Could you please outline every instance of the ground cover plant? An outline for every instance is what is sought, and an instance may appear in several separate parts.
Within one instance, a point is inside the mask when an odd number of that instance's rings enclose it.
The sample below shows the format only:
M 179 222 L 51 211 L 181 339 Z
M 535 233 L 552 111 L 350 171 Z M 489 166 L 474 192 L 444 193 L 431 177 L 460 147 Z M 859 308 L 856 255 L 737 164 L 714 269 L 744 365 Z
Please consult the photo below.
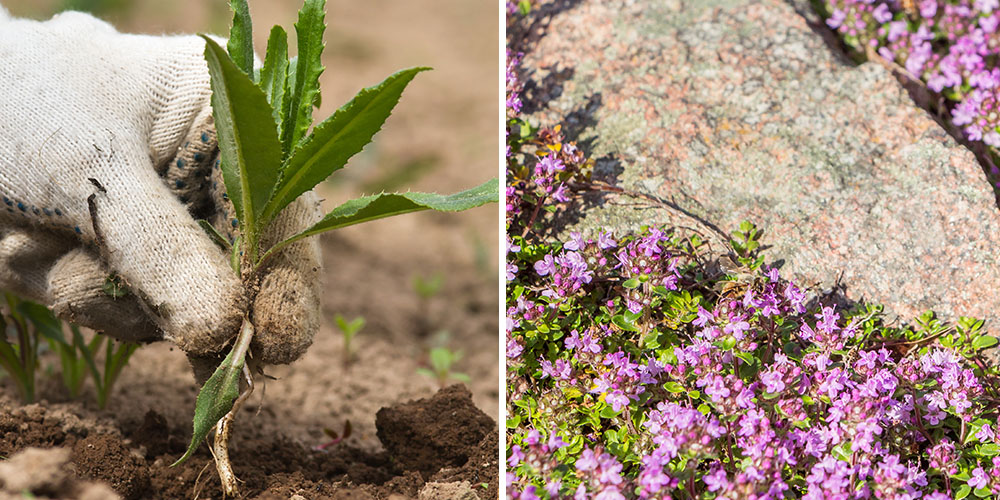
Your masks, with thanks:
M 260 247 L 260 235 L 282 209 L 346 164 L 347 160 L 366 145 L 388 117 L 407 84 L 419 73 L 430 68 L 418 67 L 400 71 L 378 85 L 365 89 L 312 130 L 312 109 L 320 100 L 318 77 L 323 70 L 322 60 L 325 0 L 306 0 L 296 23 L 299 57 L 288 59 L 286 32 L 278 25 L 272 29 L 263 66 L 257 72 L 253 66 L 252 25 L 246 0 L 232 2 L 234 17 L 227 51 L 205 35 L 205 55 L 211 76 L 213 113 L 218 133 L 223 178 L 236 215 L 240 237 L 230 247 L 234 272 L 241 276 L 248 294 L 253 295 L 258 271 L 280 249 L 303 238 L 339 228 L 386 217 L 423 210 L 460 211 L 497 200 L 497 180 L 491 180 L 475 188 L 448 196 L 427 193 L 384 193 L 351 200 L 334 209 L 313 226 L 268 248 Z M 253 389 L 253 372 L 247 362 L 247 354 L 255 329 L 246 317 L 230 352 L 202 388 L 197 399 L 191 445 L 177 463 L 185 461 L 212 429 L 216 429 L 213 452 L 226 494 L 237 495 L 238 483 L 228 459 L 228 435 L 237 410 Z M 226 238 L 218 237 L 219 244 L 226 245 Z M 241 393 L 241 379 L 248 385 Z M 205 223 L 207 232 L 218 233 Z
M 727 248 L 710 248 L 704 236 L 692 231 L 652 225 L 635 234 L 572 234 L 560 241 L 547 214 L 559 212 L 599 185 L 588 179 L 587 158 L 555 128 L 538 130 L 520 116 L 522 83 L 516 54 L 508 53 L 506 226 L 507 486 L 508 498 L 726 498 L 986 498 L 1000 494 L 1000 442 L 997 437 L 1000 372 L 983 355 L 998 343 L 977 318 L 962 318 L 953 324 L 942 323 L 930 311 L 907 324 L 889 323 L 880 305 L 844 303 L 782 278 L 761 252 L 762 230 L 746 221 L 731 233 Z M 531 8 L 507 3 L 514 16 Z
M 911 80 L 923 85 L 939 99 L 931 105 L 947 120 L 960 129 L 965 139 L 987 146 L 988 174 L 995 189 L 1000 188 L 1000 170 L 997 166 L 1000 143 L 1000 118 L 997 113 L 998 105 L 997 91 L 1000 86 L 1000 68 L 997 64 L 1000 48 L 996 41 L 1000 20 L 1000 2 L 993 0 L 922 0 L 910 1 L 823 0 L 814 2 L 826 19 L 827 25 L 838 33 L 849 47 L 859 56 L 877 57 L 894 66 Z
M 956 325 L 945 325 L 928 313 L 906 326 L 887 325 L 878 306 L 858 305 L 845 309 L 820 301 L 807 302 L 807 291 L 782 279 L 777 269 L 762 264 L 746 225 L 733 246 L 740 264 L 716 272 L 698 237 L 652 226 L 640 234 L 619 237 L 605 233 L 551 245 L 513 237 L 508 288 L 508 480 L 512 497 L 685 498 L 959 498 L 1000 494 L 1000 448 L 996 439 L 998 371 L 981 354 L 998 340 L 982 331 L 982 321 L 964 317 Z

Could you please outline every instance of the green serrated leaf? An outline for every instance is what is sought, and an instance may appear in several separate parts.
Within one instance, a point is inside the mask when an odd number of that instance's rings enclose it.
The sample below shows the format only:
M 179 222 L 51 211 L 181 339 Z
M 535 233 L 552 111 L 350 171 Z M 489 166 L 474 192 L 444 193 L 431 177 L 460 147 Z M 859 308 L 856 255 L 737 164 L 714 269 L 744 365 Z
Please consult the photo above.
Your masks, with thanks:
M 323 36 L 325 29 L 325 0 L 306 0 L 298 15 L 298 20 L 295 24 L 298 52 L 295 76 L 290 89 L 288 110 L 283 121 L 284 127 L 282 131 L 281 142 L 284 151 L 291 152 L 312 124 L 312 110 L 319 92 L 319 77 L 324 68 L 321 62 L 321 55 L 324 47 Z
M 285 240 L 267 251 L 265 257 L 300 239 L 327 231 L 374 220 L 418 211 L 429 210 L 452 212 L 466 210 L 499 200 L 498 180 L 494 178 L 474 188 L 449 195 L 443 195 L 432 193 L 404 193 L 372 195 L 348 201 L 333 210 L 320 221 L 308 229 Z
M 266 55 L 261 71 L 259 84 L 272 108 L 272 114 L 279 130 L 279 136 L 283 126 L 284 117 L 283 112 L 288 84 L 288 72 L 289 66 L 287 40 L 287 35 L 284 29 L 276 25 L 272 29 L 268 41 Z
M 210 222 L 204 219 L 198 219 L 197 222 L 202 229 L 206 232 L 216 245 L 226 252 L 231 251 L 231 243 L 223 236 L 218 231 Z
M 282 167 L 277 187 L 264 212 L 264 221 L 273 219 L 284 207 L 344 166 L 351 157 L 362 149 L 381 128 L 395 106 L 408 83 L 419 73 L 430 68 L 418 67 L 398 72 L 376 86 L 363 89 L 354 98 L 317 126 L 309 136 L 295 150 Z
M 212 104 L 222 161 L 221 167 L 229 197 L 233 203 L 251 253 L 255 252 L 257 221 L 273 190 L 278 176 L 277 168 L 281 160 L 281 150 L 271 109 L 263 92 L 248 76 L 237 68 L 218 44 L 203 35 L 206 42 L 205 55 L 211 77 Z
M 252 24 L 248 5 L 246 0 L 230 0 L 230 6 L 233 13 L 233 20 L 229 40 L 227 44 L 228 53 L 237 67 L 247 75 L 253 75 L 254 55 L 252 41 Z
M 239 394 L 240 375 L 245 361 L 245 349 L 241 355 L 237 353 L 238 349 L 233 348 L 213 374 L 205 383 L 199 392 L 196 402 L 192 439 L 184 455 L 170 466 L 174 467 L 187 460 L 209 433 L 212 427 L 229 412 Z

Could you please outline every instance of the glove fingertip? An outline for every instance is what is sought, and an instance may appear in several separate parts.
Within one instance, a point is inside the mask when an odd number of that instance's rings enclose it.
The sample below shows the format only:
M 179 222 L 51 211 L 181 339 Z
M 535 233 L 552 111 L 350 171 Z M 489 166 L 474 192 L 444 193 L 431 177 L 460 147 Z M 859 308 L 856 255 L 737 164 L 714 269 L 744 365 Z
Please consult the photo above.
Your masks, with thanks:
M 94 329 L 120 340 L 139 342 L 149 342 L 162 339 L 162 332 L 145 314 L 134 295 L 128 294 L 118 297 L 111 296 L 101 286 L 107 276 L 99 259 L 82 248 L 67 253 L 54 264 L 48 275 L 48 286 L 52 310 L 57 316 L 86 327 Z
M 257 332 L 251 345 L 252 353 L 265 364 L 288 364 L 301 357 L 312 343 L 319 326 L 319 310 L 318 267 L 308 272 L 283 266 L 277 266 L 269 270 L 263 281 L 254 306 L 252 319 Z

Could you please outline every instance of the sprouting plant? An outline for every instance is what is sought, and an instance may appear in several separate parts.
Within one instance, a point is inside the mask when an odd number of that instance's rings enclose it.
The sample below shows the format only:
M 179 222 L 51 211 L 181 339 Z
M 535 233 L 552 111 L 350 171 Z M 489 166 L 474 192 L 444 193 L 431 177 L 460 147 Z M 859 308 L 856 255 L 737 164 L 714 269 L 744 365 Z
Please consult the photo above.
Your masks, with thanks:
M 425 276 L 421 274 L 414 275 L 412 282 L 412 286 L 418 297 L 419 313 L 417 317 L 416 332 L 418 336 L 425 337 L 432 331 L 437 319 L 432 317 L 430 302 L 433 297 L 438 294 L 442 287 L 444 282 L 444 278 L 441 272 L 436 272 L 429 276 Z
M 345 423 L 342 432 L 339 433 L 331 428 L 324 428 L 322 432 L 330 438 L 330 441 L 314 447 L 313 450 L 325 450 L 349 438 L 352 432 L 352 427 L 349 420 L 345 420 Z
M 740 265 L 750 268 L 750 270 L 756 270 L 763 264 L 763 257 L 759 253 L 760 243 L 760 239 L 763 233 L 756 225 L 749 221 L 744 220 L 740 223 L 739 228 L 731 234 L 730 244 L 736 253 Z
M 427 277 L 420 275 L 415 275 L 412 282 L 413 288 L 422 301 L 426 301 L 430 299 L 440 291 L 444 281 L 444 276 L 439 272 Z
M 354 337 L 364 326 L 366 322 L 364 318 L 360 316 L 355 318 L 349 322 L 339 314 L 335 314 L 334 319 L 338 327 L 341 331 L 343 335 L 344 345 L 344 366 L 349 365 L 354 355 L 352 341 Z
M 462 356 L 462 351 L 452 351 L 445 347 L 435 347 L 429 352 L 430 369 L 424 368 L 418 368 L 418 373 L 435 379 L 441 387 L 445 386 L 449 380 L 454 380 L 467 383 L 471 380 L 468 375 L 451 371 L 453 366 Z
M 32 335 L 27 321 L 18 309 L 19 300 L 8 292 L 5 297 L 8 308 L 6 314 L 0 313 L 0 359 L 0 363 L 16 384 L 22 399 L 26 403 L 33 402 L 35 397 L 35 372 L 38 362 L 38 339 L 36 335 Z M 13 343 L 8 339 L 13 336 Z
M 98 405 L 101 410 L 105 408 L 115 382 L 132 355 L 140 344 L 125 342 L 116 342 L 102 335 L 96 335 L 89 344 L 85 344 L 79 330 L 73 326 L 74 343 L 80 352 L 82 358 L 93 379 L 97 396 Z M 102 341 L 104 341 L 104 349 L 103 372 L 99 370 L 94 354 L 101 346 Z
M 319 103 L 319 75 L 324 69 L 321 63 L 325 25 L 325 0 L 305 0 L 296 24 L 298 58 L 288 58 L 286 32 L 279 26 L 272 27 L 263 64 L 258 73 L 253 66 L 252 27 L 247 0 L 231 0 L 234 17 L 227 51 L 205 35 L 205 54 L 211 78 L 213 112 L 218 136 L 223 179 L 236 215 L 240 236 L 232 246 L 234 267 L 251 295 L 258 270 L 278 251 L 300 239 L 327 231 L 381 218 L 424 210 L 461 211 L 498 200 L 498 183 L 496 179 L 454 195 L 427 193 L 384 193 L 353 199 L 334 209 L 315 225 L 269 248 L 260 247 L 260 235 L 286 206 L 335 172 L 366 145 L 385 122 L 409 82 L 427 67 L 417 67 L 399 71 L 376 86 L 363 89 L 350 101 L 312 129 L 312 108 Z M 192 439 L 187 451 L 176 463 L 184 462 L 215 426 L 214 456 L 226 495 L 237 495 L 237 484 L 228 459 L 228 434 L 235 413 L 254 387 L 251 372 L 244 362 L 255 329 L 246 316 L 231 351 L 203 386 L 197 398 Z M 247 389 L 240 394 L 240 376 L 247 380 Z
M 6 331 L 11 329 L 17 332 L 17 344 L 6 342 L 6 336 L 0 344 L 0 362 L 17 383 L 25 402 L 34 402 L 35 371 L 38 365 L 38 353 L 42 340 L 59 356 L 63 383 L 72 398 L 78 397 L 88 373 L 93 377 L 99 407 L 104 410 L 114 382 L 139 344 L 124 342 L 116 342 L 98 333 L 87 343 L 77 325 L 69 324 L 72 339 L 66 339 L 64 324 L 52 311 L 42 305 L 19 299 L 11 294 L 5 294 L 9 310 L 6 318 L 0 314 L 0 326 Z M 103 372 L 97 368 L 96 354 L 103 344 L 105 351 Z

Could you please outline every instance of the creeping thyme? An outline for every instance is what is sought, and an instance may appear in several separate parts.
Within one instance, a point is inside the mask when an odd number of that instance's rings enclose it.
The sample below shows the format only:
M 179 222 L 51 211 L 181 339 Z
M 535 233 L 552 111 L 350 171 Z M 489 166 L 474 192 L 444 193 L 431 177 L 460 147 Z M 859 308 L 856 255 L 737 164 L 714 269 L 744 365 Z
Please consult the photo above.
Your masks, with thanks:
M 913 326 L 886 325 L 879 307 L 860 305 L 847 309 L 820 301 L 810 307 L 804 288 L 782 278 L 778 269 L 765 266 L 712 275 L 691 239 L 668 229 L 652 227 L 634 235 L 585 237 L 574 233 L 565 242 L 549 245 L 514 236 L 507 241 L 512 273 L 508 282 L 507 342 L 509 433 L 508 463 L 511 498 L 783 498 L 910 498 L 954 496 L 963 486 L 981 494 L 1000 493 L 1000 450 L 996 435 L 998 396 L 993 390 L 998 370 L 984 364 L 981 351 L 996 341 L 982 331 L 983 322 L 966 318 L 950 328 L 926 314 Z

